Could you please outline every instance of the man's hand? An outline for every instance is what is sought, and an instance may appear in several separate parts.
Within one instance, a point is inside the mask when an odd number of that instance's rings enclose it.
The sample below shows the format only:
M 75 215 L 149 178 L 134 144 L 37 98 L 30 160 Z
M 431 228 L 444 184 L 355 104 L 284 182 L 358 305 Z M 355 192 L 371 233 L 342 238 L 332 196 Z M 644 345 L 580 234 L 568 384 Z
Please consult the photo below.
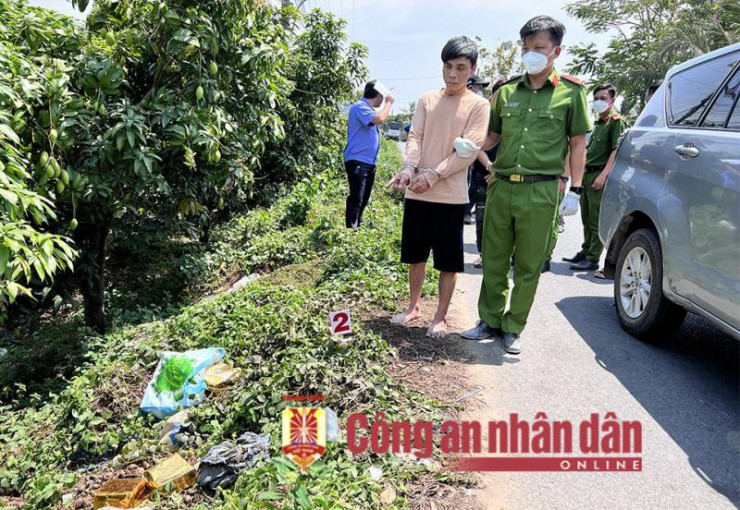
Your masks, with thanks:
M 559 213 L 563 216 L 568 216 L 575 215 L 578 211 L 580 200 L 580 195 L 574 192 L 570 191 L 565 197 L 562 201 L 559 209 Z
M 395 102 L 395 98 L 393 96 L 391 92 L 387 92 L 389 93 L 384 97 L 386 103 L 390 105 L 394 103 Z
M 604 186 L 607 176 L 603 171 L 595 180 L 592 185 L 592 189 L 596 191 L 597 191 L 601 190 Z
M 424 174 L 419 174 L 412 179 L 409 188 L 413 193 L 419 194 L 423 193 L 429 189 L 430 187 L 429 183 Z
M 559 193 L 560 195 L 564 195 L 566 190 L 567 184 L 567 182 L 560 179 L 559 182 Z
M 489 187 L 494 178 L 494 175 L 489 170 L 484 177 L 484 180 Z
M 409 175 L 406 171 L 402 171 L 393 176 L 386 185 L 386 187 L 391 187 L 397 191 L 404 191 L 409 184 L 411 180 Z

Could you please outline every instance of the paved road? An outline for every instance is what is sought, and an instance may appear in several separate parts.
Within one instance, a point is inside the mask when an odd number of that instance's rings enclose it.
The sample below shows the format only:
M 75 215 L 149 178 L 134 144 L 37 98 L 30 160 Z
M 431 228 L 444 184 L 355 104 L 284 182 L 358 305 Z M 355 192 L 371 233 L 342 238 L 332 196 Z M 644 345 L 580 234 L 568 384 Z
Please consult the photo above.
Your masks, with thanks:
M 740 344 L 698 317 L 690 315 L 669 346 L 653 346 L 634 339 L 621 330 L 612 307 L 612 283 L 596 280 L 582 272 L 574 275 L 560 257 L 577 252 L 582 238 L 579 216 L 570 218 L 556 248 L 552 273 L 543 275 L 524 338 L 524 352 L 519 358 L 507 356 L 498 342 L 466 342 L 475 360 L 468 366 L 476 382 L 484 386 L 484 408 L 469 417 L 483 420 L 506 419 L 514 411 L 532 420 L 538 411 L 545 411 L 550 419 L 581 421 L 593 413 L 615 412 L 619 419 L 640 420 L 643 426 L 643 471 L 639 473 L 498 473 L 484 476 L 487 487 L 480 498 L 489 508 L 524 509 L 606 508 L 643 509 L 732 508 L 740 504 L 740 411 L 739 380 Z M 470 267 L 460 280 L 455 301 L 457 314 L 467 315 L 467 322 L 474 324 L 481 272 Z M 466 227 L 466 262 L 475 260 L 474 227 Z

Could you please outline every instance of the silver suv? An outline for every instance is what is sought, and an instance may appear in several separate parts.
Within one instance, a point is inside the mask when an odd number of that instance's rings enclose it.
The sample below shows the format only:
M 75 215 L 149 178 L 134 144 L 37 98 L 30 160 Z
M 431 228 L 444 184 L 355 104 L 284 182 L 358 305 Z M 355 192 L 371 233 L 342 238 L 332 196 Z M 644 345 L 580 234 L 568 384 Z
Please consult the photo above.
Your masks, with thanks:
M 600 210 L 600 237 L 607 249 L 605 274 L 614 280 L 614 299 L 619 320 L 628 332 L 646 340 L 663 340 L 679 327 L 688 311 L 701 315 L 740 340 L 740 44 L 734 44 L 679 65 L 669 71 L 663 83 L 619 145 L 615 166 L 606 183 Z

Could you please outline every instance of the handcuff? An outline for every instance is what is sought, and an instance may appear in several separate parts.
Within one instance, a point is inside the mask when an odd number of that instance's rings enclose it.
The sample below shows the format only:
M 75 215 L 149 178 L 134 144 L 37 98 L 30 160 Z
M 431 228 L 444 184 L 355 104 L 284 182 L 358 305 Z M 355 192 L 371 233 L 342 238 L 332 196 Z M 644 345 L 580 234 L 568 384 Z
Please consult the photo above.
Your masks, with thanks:
M 437 178 L 441 178 L 441 176 L 439 172 L 434 168 L 422 168 L 414 167 L 414 173 L 417 174 L 433 173 Z

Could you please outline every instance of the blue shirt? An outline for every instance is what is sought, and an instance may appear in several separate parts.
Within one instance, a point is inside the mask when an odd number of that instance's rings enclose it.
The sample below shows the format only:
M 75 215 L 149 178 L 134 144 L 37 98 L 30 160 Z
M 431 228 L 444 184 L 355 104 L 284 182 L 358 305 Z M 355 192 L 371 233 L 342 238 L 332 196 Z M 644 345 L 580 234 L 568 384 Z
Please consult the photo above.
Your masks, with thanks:
M 376 114 L 375 111 L 367 99 L 363 98 L 351 106 L 349 113 L 348 121 L 347 144 L 344 153 L 344 160 L 348 161 L 352 160 L 375 166 L 380 146 L 380 136 L 378 126 L 371 123 Z

